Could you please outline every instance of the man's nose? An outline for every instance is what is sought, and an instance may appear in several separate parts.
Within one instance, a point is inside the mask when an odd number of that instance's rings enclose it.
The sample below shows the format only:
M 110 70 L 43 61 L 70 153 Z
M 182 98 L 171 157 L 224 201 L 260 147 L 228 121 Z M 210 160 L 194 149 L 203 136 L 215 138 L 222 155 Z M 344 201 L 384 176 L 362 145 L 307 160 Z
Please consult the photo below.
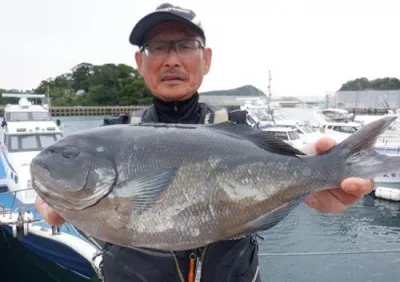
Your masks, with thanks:
M 174 66 L 178 66 L 181 64 L 179 55 L 178 54 L 175 48 L 170 48 L 166 56 L 164 61 L 164 65 L 169 67 Z

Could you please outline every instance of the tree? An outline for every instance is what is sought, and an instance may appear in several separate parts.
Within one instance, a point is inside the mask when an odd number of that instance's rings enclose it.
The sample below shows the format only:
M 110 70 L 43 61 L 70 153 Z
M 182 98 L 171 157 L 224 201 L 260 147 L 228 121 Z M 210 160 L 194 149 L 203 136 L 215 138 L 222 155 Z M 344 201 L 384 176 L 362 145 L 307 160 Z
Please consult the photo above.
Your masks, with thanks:
M 386 77 L 388 78 L 380 78 L 370 81 L 366 78 L 359 78 L 347 82 L 342 85 L 339 91 L 359 91 L 368 89 L 377 90 L 395 90 L 400 89 L 400 80 L 396 78 L 392 78 Z
M 49 94 L 52 99 L 52 106 L 68 106 L 79 105 L 83 106 L 130 105 L 145 105 L 151 103 L 151 95 L 138 71 L 132 67 L 124 64 L 112 64 L 94 65 L 87 63 L 81 63 L 72 68 L 72 72 L 59 75 L 53 79 L 43 80 L 35 90 L 39 93 L 46 93 L 49 89 Z

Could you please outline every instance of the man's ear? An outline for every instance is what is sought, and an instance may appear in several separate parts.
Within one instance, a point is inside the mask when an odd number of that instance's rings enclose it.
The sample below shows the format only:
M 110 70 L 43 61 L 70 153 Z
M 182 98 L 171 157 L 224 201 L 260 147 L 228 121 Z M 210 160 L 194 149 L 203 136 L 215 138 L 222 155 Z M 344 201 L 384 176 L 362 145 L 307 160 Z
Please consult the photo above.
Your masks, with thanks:
M 212 56 L 212 49 L 210 48 L 205 48 L 204 51 L 204 69 L 204 75 L 206 75 L 209 71 L 211 66 Z
M 136 51 L 138 52 L 135 52 L 135 59 L 137 67 L 137 69 L 140 75 L 143 76 L 142 74 L 143 66 L 143 60 L 142 53 L 140 51 Z

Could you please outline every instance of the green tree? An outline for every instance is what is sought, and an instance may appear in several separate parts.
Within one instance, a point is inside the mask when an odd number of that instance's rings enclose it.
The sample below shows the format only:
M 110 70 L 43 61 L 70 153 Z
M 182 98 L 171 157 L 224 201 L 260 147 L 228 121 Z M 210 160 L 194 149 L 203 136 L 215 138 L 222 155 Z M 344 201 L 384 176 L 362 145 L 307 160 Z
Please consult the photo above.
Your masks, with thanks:
M 358 78 L 354 80 L 349 81 L 345 83 L 341 86 L 340 91 L 357 91 L 369 89 L 376 90 L 395 90 L 400 89 L 400 80 L 396 78 L 391 78 L 388 77 L 384 78 L 380 78 L 369 81 L 367 78 Z

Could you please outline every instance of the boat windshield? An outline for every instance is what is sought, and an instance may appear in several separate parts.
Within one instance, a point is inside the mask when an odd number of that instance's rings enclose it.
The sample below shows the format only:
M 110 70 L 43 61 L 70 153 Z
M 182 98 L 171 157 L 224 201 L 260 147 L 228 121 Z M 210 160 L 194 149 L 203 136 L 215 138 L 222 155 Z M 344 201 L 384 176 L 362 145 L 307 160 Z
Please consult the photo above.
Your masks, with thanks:
M 332 129 L 332 130 L 345 133 L 353 133 L 357 131 L 359 129 L 355 126 L 334 126 Z
M 256 116 L 260 121 L 271 121 L 273 120 L 271 114 L 268 113 L 267 109 L 251 109 L 250 111 L 252 115 Z
M 295 140 L 300 139 L 300 138 L 299 134 L 295 131 L 291 131 L 293 132 L 288 132 L 288 133 L 290 140 Z
M 300 139 L 300 137 L 296 131 L 280 132 L 276 131 L 278 132 L 271 132 L 276 139 L 284 140 L 295 140 Z
M 6 114 L 6 120 L 11 121 L 47 121 L 51 120 L 51 117 L 49 113 L 47 112 L 9 112 L 7 113 Z
M 312 133 L 317 132 L 317 130 L 313 128 L 309 125 L 307 124 L 302 125 L 298 126 L 301 128 L 304 133 Z
M 62 133 L 53 133 L 51 134 L 28 134 L 8 135 L 5 139 L 5 144 L 9 152 L 14 152 L 35 151 L 39 151 L 54 143 L 56 141 L 62 138 Z

